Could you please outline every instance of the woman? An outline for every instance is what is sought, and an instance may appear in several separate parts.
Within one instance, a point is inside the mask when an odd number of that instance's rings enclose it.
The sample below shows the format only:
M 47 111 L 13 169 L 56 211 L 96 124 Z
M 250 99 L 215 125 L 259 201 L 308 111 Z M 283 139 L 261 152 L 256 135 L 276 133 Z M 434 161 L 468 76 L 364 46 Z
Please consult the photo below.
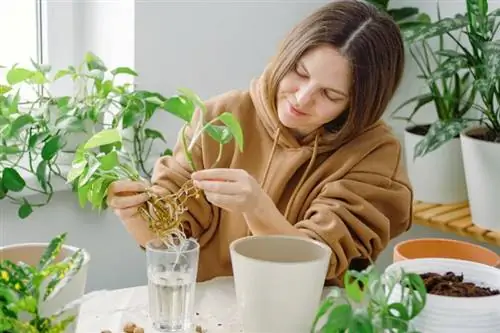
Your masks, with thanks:
M 392 238 L 407 230 L 411 223 L 412 192 L 409 182 L 400 162 L 401 146 L 387 126 L 380 119 L 400 82 L 404 65 L 403 44 L 398 27 L 390 18 L 364 2 L 346 0 L 329 3 L 298 24 L 285 39 L 277 55 L 258 80 L 253 81 L 248 91 L 231 91 L 206 102 L 209 117 L 215 117 L 225 111 L 233 112 L 242 124 L 245 142 L 244 152 L 240 152 L 233 143 L 225 145 L 218 168 L 210 168 L 217 156 L 219 145 L 208 136 L 200 139 L 193 152 L 198 171 L 192 173 L 179 144 L 175 148 L 173 156 L 161 158 L 156 164 L 152 180 L 153 190 L 172 193 L 191 177 L 205 195 L 191 202 L 184 218 L 187 234 L 199 240 L 201 248 L 198 278 L 202 281 L 218 276 L 232 275 L 228 245 L 235 239 L 251 234 L 256 235 L 282 234 L 309 237 L 324 242 L 332 248 L 333 254 L 326 284 L 339 284 L 345 269 L 366 265 L 366 259 L 375 259 Z M 109 203 L 139 244 L 143 245 L 153 237 L 137 212 L 137 207 L 147 200 L 146 185 L 139 182 L 121 181 L 113 184 L 109 192 Z

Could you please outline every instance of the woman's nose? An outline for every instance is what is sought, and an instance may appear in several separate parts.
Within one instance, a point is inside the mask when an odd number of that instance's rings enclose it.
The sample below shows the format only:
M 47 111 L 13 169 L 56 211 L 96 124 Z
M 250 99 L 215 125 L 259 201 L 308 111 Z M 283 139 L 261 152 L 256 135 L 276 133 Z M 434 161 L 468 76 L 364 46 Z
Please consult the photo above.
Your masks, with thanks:
M 313 97 L 314 91 L 314 87 L 312 84 L 308 83 L 304 84 L 299 87 L 295 94 L 295 97 L 297 104 L 301 105 L 305 105 L 309 103 Z

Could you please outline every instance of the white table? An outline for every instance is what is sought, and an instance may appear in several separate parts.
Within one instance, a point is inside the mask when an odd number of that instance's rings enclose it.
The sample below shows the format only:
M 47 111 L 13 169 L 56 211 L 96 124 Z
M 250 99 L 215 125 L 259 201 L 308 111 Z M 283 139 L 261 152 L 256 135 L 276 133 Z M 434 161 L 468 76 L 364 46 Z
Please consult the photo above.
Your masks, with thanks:
M 124 324 L 131 321 L 144 328 L 145 333 L 158 333 L 151 325 L 148 313 L 148 293 L 147 286 L 141 286 L 130 288 L 98 292 L 82 304 L 76 333 L 99 333 L 106 328 L 114 333 L 122 333 Z M 203 327 L 207 333 L 235 333 L 242 332 L 237 314 L 233 278 L 217 278 L 207 282 L 198 283 L 196 287 L 195 324 Z

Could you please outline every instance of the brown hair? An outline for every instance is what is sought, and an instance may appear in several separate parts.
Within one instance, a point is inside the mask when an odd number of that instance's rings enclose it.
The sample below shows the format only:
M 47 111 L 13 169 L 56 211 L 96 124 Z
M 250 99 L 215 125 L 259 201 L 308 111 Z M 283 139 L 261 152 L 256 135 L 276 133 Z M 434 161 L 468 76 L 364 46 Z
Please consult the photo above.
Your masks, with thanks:
M 404 70 L 404 47 L 399 27 L 390 16 L 370 4 L 354 0 L 339 0 L 326 4 L 308 16 L 293 29 L 284 40 L 274 60 L 270 66 L 270 72 L 267 81 L 267 95 L 272 98 L 271 107 L 276 111 L 276 99 L 279 82 L 289 71 L 293 69 L 300 57 L 307 51 L 316 46 L 328 44 L 334 47 L 350 60 L 353 79 L 348 109 L 331 123 L 326 125 L 327 130 L 338 131 L 341 141 L 351 138 L 381 118 L 387 106 L 398 87 Z

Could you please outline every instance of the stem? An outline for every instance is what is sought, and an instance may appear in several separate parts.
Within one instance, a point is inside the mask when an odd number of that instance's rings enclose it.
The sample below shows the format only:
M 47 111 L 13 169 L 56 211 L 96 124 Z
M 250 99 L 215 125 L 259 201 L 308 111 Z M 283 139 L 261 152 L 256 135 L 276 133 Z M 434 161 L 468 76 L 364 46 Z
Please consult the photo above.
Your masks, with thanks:
M 192 158 L 191 152 L 188 150 L 187 145 L 185 132 L 187 128 L 187 124 L 185 124 L 182 130 L 182 134 L 181 137 L 183 150 L 186 158 L 189 164 L 193 171 L 197 170 L 196 169 L 195 165 Z
M 212 164 L 211 168 L 215 168 L 215 167 L 220 160 L 222 156 L 223 143 L 219 143 L 219 148 L 218 155 L 216 161 Z
M 202 127 L 193 137 L 189 145 L 188 150 L 191 151 L 194 145 L 199 138 L 205 130 L 207 128 L 211 125 L 216 121 L 219 119 L 215 118 L 213 119 Z

